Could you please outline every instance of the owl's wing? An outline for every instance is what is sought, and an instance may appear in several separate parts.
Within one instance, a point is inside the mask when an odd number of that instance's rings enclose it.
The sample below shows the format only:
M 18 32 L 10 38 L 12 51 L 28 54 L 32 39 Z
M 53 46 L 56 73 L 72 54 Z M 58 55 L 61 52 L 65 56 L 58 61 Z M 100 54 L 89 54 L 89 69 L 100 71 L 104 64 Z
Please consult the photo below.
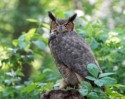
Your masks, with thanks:
M 61 62 L 71 70 L 77 73 L 81 76 L 84 77 L 88 75 L 87 66 L 87 64 L 91 63 L 95 64 L 99 67 L 97 62 L 94 57 L 90 48 L 85 41 L 85 40 L 78 35 L 76 34 L 72 35 L 68 35 L 65 37 L 63 37 L 62 41 L 60 43 L 60 54 L 58 56 Z M 100 70 L 101 72 L 101 69 Z

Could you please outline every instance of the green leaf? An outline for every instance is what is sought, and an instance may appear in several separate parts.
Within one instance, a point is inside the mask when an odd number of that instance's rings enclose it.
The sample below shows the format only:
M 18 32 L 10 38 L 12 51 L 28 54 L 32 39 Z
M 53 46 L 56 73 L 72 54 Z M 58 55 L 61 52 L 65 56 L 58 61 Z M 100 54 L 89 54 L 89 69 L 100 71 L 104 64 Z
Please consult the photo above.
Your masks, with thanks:
M 105 77 L 101 79 L 103 81 L 104 85 L 109 85 L 116 84 L 117 83 L 116 79 L 109 77 Z
M 29 30 L 25 37 L 26 42 L 27 41 L 30 41 L 36 32 L 36 28 L 33 28 Z
M 84 96 L 86 96 L 88 93 L 88 89 L 82 89 L 84 88 L 80 89 L 79 88 L 79 92 Z
M 25 38 L 26 34 L 21 35 L 18 39 L 19 42 L 20 40 L 20 42 L 25 40 Z
M 85 16 L 81 16 L 81 18 L 86 21 L 87 21 L 87 18 Z
M 11 77 L 15 77 L 16 75 L 16 73 L 14 72 L 6 72 L 6 76 L 7 75 Z
M 94 92 L 101 93 L 102 92 L 101 88 L 94 88 Z
M 22 72 L 18 71 L 16 73 L 17 76 L 24 76 L 24 74 Z
M 88 79 L 88 80 L 95 81 L 97 79 L 95 77 L 89 76 L 84 77 Z
M 121 94 L 117 92 L 113 91 L 109 94 L 112 98 L 117 99 L 125 99 L 125 96 L 124 96 Z
M 95 81 L 95 84 L 101 87 L 101 86 L 105 85 L 109 85 L 116 84 L 117 83 L 116 79 L 109 77 L 105 77 L 103 78 L 102 78 L 98 80 Z
M 116 73 L 103 73 L 99 75 L 99 78 L 105 77 Z
M 42 23 L 43 27 L 47 28 L 48 30 L 50 27 L 50 25 L 45 23 Z
M 28 34 L 33 35 L 34 35 L 35 31 L 36 33 L 36 28 L 33 28 L 29 30 L 28 33 Z
M 39 22 L 37 20 L 29 18 L 30 19 L 26 19 L 27 21 L 32 22 Z
M 97 41 L 93 38 L 92 39 L 90 45 L 92 49 L 94 49 L 98 48 L 99 45 Z
M 102 80 L 98 79 L 100 80 L 95 80 L 94 83 L 99 86 L 100 86 L 100 87 L 104 85 Z
M 84 87 L 90 90 L 92 87 L 90 83 L 86 81 L 82 81 L 81 83 L 83 87 Z
M 27 87 L 24 87 L 21 91 L 21 93 L 27 92 L 31 92 L 31 91 L 35 90 L 36 86 L 37 85 L 33 83 Z
M 4 80 L 4 83 L 8 85 L 9 85 L 13 82 L 10 80 Z
M 42 40 L 36 40 L 38 41 L 33 41 L 34 44 L 39 48 L 43 50 L 44 49 L 46 45 L 45 44 Z
M 2 59 L 1 63 L 7 63 L 11 60 L 8 59 Z
M 90 74 L 97 78 L 99 72 L 99 68 L 94 64 L 89 64 L 88 63 L 87 68 Z
M 5 96 L 5 97 L 10 95 L 11 94 L 15 93 L 17 90 L 13 89 L 15 88 L 9 87 L 8 87 L 4 93 L 3 96 Z
M 43 73 L 50 72 L 52 72 L 54 70 L 47 68 L 43 70 Z
M 40 81 L 45 78 L 47 74 L 45 72 L 44 74 L 40 74 L 40 75 L 36 77 L 34 81 L 36 82 Z
M 98 95 L 96 95 L 98 94 L 94 92 L 90 92 L 88 95 L 88 98 L 91 99 L 100 99 Z
M 114 84 L 116 85 L 112 85 L 118 88 L 123 87 L 121 88 L 125 88 L 125 85 L 118 84 Z
M 28 44 L 27 43 L 22 41 L 23 42 L 19 42 L 19 45 L 20 49 L 25 49 L 26 48 Z
M 12 43 L 14 46 L 17 46 L 19 41 L 16 39 L 17 40 L 13 40 Z

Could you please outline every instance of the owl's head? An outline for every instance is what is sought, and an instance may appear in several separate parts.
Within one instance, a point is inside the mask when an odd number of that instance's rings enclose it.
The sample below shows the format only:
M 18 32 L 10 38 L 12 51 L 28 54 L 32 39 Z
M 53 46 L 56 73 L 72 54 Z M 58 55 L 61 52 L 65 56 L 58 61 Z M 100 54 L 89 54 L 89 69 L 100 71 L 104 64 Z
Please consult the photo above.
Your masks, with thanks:
M 48 16 L 50 17 L 51 21 L 50 29 L 50 33 L 64 33 L 73 31 L 74 27 L 74 23 L 73 22 L 77 15 L 78 14 L 75 14 L 72 16 L 66 19 L 61 19 L 57 18 L 50 12 L 48 12 Z

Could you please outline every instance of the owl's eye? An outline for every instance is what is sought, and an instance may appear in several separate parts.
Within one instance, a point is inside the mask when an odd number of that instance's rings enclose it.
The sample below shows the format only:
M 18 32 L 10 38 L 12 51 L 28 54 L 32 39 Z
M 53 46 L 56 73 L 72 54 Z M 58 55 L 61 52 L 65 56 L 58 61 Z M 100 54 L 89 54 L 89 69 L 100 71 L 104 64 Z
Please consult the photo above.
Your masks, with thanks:
M 67 24 L 64 24 L 65 28 L 66 27 L 70 24 L 65 23 Z

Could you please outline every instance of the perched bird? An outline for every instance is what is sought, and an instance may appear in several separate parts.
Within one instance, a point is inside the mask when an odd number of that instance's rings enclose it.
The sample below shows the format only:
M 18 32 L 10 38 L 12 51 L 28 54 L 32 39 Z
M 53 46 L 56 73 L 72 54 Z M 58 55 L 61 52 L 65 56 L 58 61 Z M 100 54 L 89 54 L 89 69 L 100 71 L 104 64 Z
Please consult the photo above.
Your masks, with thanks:
M 49 18 L 50 16 L 51 22 L 50 27 L 50 31 L 49 46 L 52 54 L 55 60 L 57 67 L 63 78 L 63 79 L 60 84 L 60 88 L 63 88 L 67 86 L 74 87 L 78 85 L 78 83 L 79 83 L 86 79 L 85 77 L 90 75 L 87 70 L 87 65 L 91 63 L 95 64 L 99 69 L 100 71 L 99 70 L 100 74 L 102 72 L 98 64 L 98 63 L 93 55 L 93 53 L 90 47 L 83 38 L 74 31 L 74 25 L 73 21 L 74 21 L 77 15 L 78 14 L 75 14 L 72 16 L 66 19 L 64 19 L 56 18 L 50 11 L 48 14 Z

